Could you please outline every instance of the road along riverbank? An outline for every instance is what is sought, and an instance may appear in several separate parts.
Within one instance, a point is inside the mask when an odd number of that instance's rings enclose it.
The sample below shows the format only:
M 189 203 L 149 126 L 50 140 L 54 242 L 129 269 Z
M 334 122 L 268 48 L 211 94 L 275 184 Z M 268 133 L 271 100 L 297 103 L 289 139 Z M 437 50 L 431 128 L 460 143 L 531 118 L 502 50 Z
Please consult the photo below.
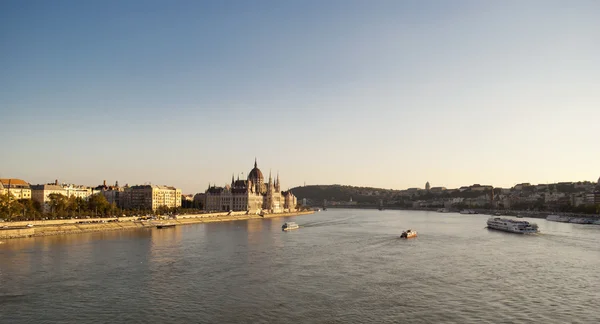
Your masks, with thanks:
M 0 239 L 6 239 L 55 235 L 74 234 L 80 233 L 135 229 L 149 228 L 156 227 L 157 223 L 167 222 L 172 224 L 181 225 L 216 222 L 283 217 L 306 215 L 314 213 L 314 211 L 305 211 L 301 212 L 294 212 L 259 215 L 242 212 L 200 214 L 192 215 L 181 215 L 176 218 L 162 221 L 156 220 L 141 221 L 131 217 L 115 219 L 115 218 L 92 219 L 78 220 L 61 220 L 26 222 L 1 223 L 5 228 L 0 228 Z M 34 225 L 28 228 L 27 224 Z

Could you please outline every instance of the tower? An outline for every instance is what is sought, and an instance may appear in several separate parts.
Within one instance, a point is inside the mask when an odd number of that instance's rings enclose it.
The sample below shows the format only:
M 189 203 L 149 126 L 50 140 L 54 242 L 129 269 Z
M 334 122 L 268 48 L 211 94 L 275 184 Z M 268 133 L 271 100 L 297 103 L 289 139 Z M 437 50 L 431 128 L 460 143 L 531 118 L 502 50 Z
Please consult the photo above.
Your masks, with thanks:
M 426 191 L 429 191 L 430 189 L 430 183 L 428 182 L 427 181 L 425 187 Z

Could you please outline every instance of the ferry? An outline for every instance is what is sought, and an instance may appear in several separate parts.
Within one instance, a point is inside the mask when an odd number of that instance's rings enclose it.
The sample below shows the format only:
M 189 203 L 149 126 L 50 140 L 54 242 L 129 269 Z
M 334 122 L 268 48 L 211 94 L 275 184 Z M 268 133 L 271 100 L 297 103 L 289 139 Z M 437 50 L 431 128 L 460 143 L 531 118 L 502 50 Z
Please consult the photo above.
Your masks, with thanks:
M 299 227 L 299 225 L 294 222 L 286 222 L 282 227 L 282 229 L 283 231 L 287 231 L 300 228 Z
M 409 230 L 403 232 L 400 237 L 401 238 L 405 238 L 407 239 L 417 237 L 417 232 L 410 229 L 407 229 Z
M 526 221 L 517 220 L 497 217 L 489 218 L 487 222 L 488 228 L 503 231 L 514 233 L 525 234 L 533 234 L 539 232 L 537 224 Z

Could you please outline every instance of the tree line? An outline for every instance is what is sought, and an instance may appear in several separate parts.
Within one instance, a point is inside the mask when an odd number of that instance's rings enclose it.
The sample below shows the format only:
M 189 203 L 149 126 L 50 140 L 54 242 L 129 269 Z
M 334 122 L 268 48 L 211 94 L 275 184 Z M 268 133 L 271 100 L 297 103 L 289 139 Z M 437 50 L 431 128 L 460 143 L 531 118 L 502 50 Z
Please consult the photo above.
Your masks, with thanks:
M 16 199 L 10 193 L 6 195 L 0 195 L 0 219 L 11 221 L 51 219 L 80 218 L 115 217 L 126 216 L 138 216 L 151 214 L 162 215 L 186 213 L 201 213 L 200 209 L 189 206 L 174 208 L 170 208 L 166 206 L 161 206 L 156 210 L 139 208 L 133 209 L 124 209 L 120 208 L 114 203 L 109 203 L 103 194 L 97 194 L 90 196 L 87 200 L 80 197 L 72 196 L 68 197 L 64 195 L 56 193 L 49 194 L 48 198 L 49 200 L 45 209 L 38 201 L 31 199 Z

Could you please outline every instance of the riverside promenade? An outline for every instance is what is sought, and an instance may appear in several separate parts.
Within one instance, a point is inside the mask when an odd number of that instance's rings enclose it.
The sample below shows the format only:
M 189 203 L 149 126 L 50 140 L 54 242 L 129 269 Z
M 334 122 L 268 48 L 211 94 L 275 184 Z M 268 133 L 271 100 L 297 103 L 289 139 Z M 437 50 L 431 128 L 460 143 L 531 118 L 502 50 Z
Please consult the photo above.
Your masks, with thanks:
M 156 227 L 162 220 L 138 220 L 137 217 L 122 217 L 120 218 L 70 219 L 62 220 L 23 221 L 19 222 L 6 222 L 0 223 L 0 239 L 5 239 L 29 237 L 83 233 L 132 229 L 149 228 Z M 315 211 L 303 211 L 301 212 L 295 212 L 266 214 L 262 216 L 255 214 L 248 214 L 245 212 L 231 212 L 184 215 L 180 215 L 175 219 L 164 220 L 166 222 L 179 225 L 242 220 L 295 216 L 311 214 Z

